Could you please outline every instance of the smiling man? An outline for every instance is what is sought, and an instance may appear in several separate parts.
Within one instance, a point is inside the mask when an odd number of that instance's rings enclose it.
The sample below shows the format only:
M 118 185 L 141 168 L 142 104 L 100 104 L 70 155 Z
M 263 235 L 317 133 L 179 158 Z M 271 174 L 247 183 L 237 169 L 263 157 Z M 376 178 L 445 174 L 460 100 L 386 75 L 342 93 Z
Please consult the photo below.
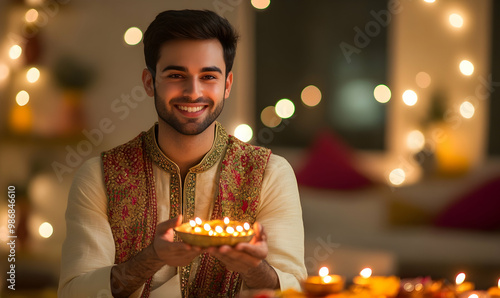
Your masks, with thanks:
M 230 94 L 233 81 L 232 67 L 236 51 L 237 34 L 227 20 L 210 11 L 183 10 L 161 12 L 147 29 L 144 38 L 144 50 L 147 68 L 141 73 L 144 87 L 149 96 L 153 97 L 158 117 L 158 123 L 129 142 L 102 153 L 101 158 L 92 158 L 82 166 L 75 178 L 70 192 L 66 214 L 67 236 L 63 247 L 62 266 L 58 297 L 233 297 L 246 289 L 276 289 L 299 288 L 299 281 L 305 277 L 302 216 L 296 181 L 292 168 L 283 158 L 273 154 L 267 149 L 246 144 L 229 135 L 216 120 Z M 183 243 L 175 234 L 173 228 L 197 216 L 205 220 L 226 218 L 253 223 L 257 234 L 249 243 L 203 249 Z

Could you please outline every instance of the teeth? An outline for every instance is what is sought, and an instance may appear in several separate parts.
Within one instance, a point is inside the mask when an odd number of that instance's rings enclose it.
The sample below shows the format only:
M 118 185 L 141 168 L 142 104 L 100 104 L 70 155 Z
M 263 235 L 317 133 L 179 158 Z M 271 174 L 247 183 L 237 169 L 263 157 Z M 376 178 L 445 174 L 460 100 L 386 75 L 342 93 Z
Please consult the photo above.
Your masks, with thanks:
M 185 111 L 192 113 L 197 112 L 203 109 L 203 106 L 193 107 L 182 106 L 178 106 L 179 109 Z

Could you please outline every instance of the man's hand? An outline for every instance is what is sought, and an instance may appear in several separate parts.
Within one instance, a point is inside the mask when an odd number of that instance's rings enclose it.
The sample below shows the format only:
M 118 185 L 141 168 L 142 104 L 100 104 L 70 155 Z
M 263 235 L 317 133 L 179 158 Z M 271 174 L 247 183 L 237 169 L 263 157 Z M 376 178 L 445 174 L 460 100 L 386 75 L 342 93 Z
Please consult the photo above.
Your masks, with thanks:
M 279 288 L 279 280 L 275 271 L 265 260 L 268 254 L 267 237 L 263 227 L 259 224 L 255 222 L 254 227 L 255 235 L 249 243 L 240 243 L 233 247 L 225 245 L 218 248 L 213 246 L 207 250 L 210 254 L 220 260 L 225 265 L 228 270 L 239 272 L 242 276 L 246 284 L 250 288 L 269 288 L 274 289 Z
M 185 244 L 181 242 L 174 242 L 174 233 L 173 228 L 182 223 L 182 216 L 177 217 L 160 223 L 157 227 L 155 237 L 152 244 L 127 261 L 114 266 L 111 270 L 111 275 L 110 280 L 113 297 L 129 297 L 132 293 L 138 289 L 152 276 L 161 268 L 165 265 L 176 266 L 183 266 L 187 265 L 198 255 L 202 252 L 201 248 Z
M 186 266 L 197 256 L 203 251 L 200 247 L 188 245 L 182 242 L 174 242 L 174 228 L 178 226 L 182 223 L 182 214 L 177 217 L 160 223 L 157 227 L 155 237 L 153 244 L 154 251 L 155 251 L 158 258 L 167 265 L 176 267 L 179 266 Z

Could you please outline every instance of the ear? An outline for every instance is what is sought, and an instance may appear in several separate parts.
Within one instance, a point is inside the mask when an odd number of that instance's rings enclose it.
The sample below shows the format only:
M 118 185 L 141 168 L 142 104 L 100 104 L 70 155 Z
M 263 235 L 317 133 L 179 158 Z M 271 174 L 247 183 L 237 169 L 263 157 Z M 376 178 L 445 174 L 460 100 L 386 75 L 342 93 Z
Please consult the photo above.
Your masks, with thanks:
M 233 72 L 231 71 L 228 75 L 225 82 L 225 90 L 224 99 L 227 99 L 229 97 L 233 81 Z
M 154 97 L 154 87 L 153 78 L 151 72 L 146 68 L 145 68 L 142 73 L 142 79 L 144 88 L 149 97 Z

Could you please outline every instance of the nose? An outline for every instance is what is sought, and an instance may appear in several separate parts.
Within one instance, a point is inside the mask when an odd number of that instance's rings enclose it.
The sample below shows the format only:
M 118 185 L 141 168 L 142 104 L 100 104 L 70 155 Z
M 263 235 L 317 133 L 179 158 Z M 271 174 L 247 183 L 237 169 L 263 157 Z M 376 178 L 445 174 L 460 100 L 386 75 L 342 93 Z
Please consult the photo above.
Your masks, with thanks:
M 183 95 L 186 96 L 190 97 L 192 99 L 196 99 L 202 96 L 202 88 L 201 83 L 194 77 L 192 77 L 185 81 L 186 82 L 184 88 Z

